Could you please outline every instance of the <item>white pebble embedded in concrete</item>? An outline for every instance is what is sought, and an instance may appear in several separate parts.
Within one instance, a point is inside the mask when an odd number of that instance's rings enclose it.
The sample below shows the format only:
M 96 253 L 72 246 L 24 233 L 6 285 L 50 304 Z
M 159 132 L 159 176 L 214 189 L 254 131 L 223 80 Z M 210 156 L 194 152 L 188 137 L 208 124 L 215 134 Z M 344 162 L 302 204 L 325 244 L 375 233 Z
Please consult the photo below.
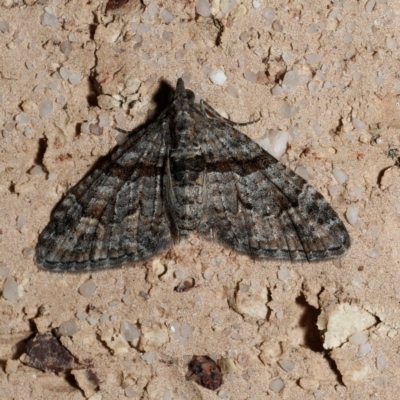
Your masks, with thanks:
M 127 321 L 123 321 L 121 325 L 121 336 L 127 341 L 132 341 L 138 339 L 141 335 L 141 333 L 137 326 Z
M 39 116 L 42 118 L 48 115 L 52 112 L 53 108 L 53 104 L 52 101 L 48 100 L 44 100 L 44 101 L 40 103 L 39 108 Z
M 274 19 L 275 15 L 275 11 L 271 8 L 267 7 L 269 8 L 265 8 L 262 12 L 263 17 L 268 21 L 272 21 Z
M 21 123 L 26 124 L 30 122 L 30 118 L 26 113 L 22 112 L 15 117 L 15 121 L 18 123 Z
M 161 22 L 165 24 L 168 24 L 172 22 L 174 18 L 174 17 L 167 9 L 163 9 L 161 13 Z
M 58 23 L 59 23 L 57 18 L 54 14 L 47 12 L 45 12 L 42 14 L 41 21 L 42 26 L 49 26 L 53 27 L 58 25 Z M 49 8 L 48 10 L 50 10 Z
M 59 328 L 59 333 L 63 336 L 72 336 L 77 333 L 79 329 L 78 326 L 75 321 L 66 321 L 62 323 Z
M 287 372 L 291 372 L 295 367 L 295 363 L 293 361 L 289 360 L 279 360 L 278 363 L 281 367 L 281 368 Z
M 43 171 L 42 167 L 39 165 L 37 165 L 31 169 L 30 172 L 31 175 L 38 175 L 42 173 Z
M 295 89 L 299 83 L 299 80 L 298 71 L 294 70 L 293 71 L 289 71 L 285 74 L 282 85 L 283 90 L 287 91 Z
M 356 332 L 349 338 L 349 342 L 353 344 L 360 345 L 364 344 L 367 342 L 368 338 L 367 334 L 363 332 Z
M 81 75 L 77 73 L 72 73 L 69 77 L 69 81 L 72 85 L 76 85 L 80 83 L 83 78 L 82 75 Z
M 321 60 L 319 54 L 313 53 L 306 56 L 306 61 L 311 65 L 319 63 Z
M 360 120 L 361 119 L 355 118 L 353 118 L 352 123 L 354 127 L 354 128 L 359 129 L 364 129 L 366 126 L 365 122 Z
M 196 11 L 200 16 L 208 18 L 211 14 L 210 5 L 208 0 L 196 0 L 196 4 L 195 2 L 196 7 Z
M 17 228 L 20 232 L 23 229 L 26 223 L 26 219 L 25 216 L 21 215 L 17 217 Z
M 88 298 L 92 297 L 96 289 L 96 285 L 93 279 L 91 279 L 81 284 L 79 288 L 79 293 L 83 296 L 87 298 Z
M 356 222 L 358 218 L 358 211 L 357 207 L 353 206 L 349 206 L 346 212 L 346 218 L 351 225 L 354 225 Z
M 286 102 L 285 102 L 279 107 L 279 109 L 278 111 L 282 118 L 288 118 L 292 116 L 298 112 L 299 110 L 299 108 Z
M 263 137 L 255 140 L 261 147 L 275 157 L 279 160 L 286 151 L 289 134 L 285 131 L 281 131 L 277 129 L 270 129 L 272 130 L 267 130 Z
M 338 183 L 341 184 L 345 183 L 348 179 L 348 175 L 342 171 L 336 168 L 333 168 L 333 174 Z
M 281 391 L 284 386 L 284 382 L 279 378 L 277 378 L 270 382 L 269 387 L 273 392 L 277 393 Z
M 222 70 L 214 70 L 216 71 L 212 71 L 209 75 L 210 80 L 215 84 L 221 86 L 226 82 L 227 78 L 225 74 Z
M 257 75 L 254 73 L 248 70 L 244 72 L 244 76 L 246 80 L 252 83 L 255 83 L 257 80 Z
M 7 300 L 14 301 L 18 299 L 18 285 L 14 278 L 11 277 L 7 277 L 3 285 L 3 289 L 2 293 L 3 297 Z

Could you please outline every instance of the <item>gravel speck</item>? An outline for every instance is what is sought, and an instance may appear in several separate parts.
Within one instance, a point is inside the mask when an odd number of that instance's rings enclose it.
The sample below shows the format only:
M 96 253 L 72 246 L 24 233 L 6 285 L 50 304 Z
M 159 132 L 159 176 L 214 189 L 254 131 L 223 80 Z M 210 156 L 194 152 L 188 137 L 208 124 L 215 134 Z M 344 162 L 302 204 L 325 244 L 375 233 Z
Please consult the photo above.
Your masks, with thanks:
M 39 116 L 42 118 L 48 115 L 52 112 L 53 108 L 53 104 L 52 101 L 48 100 L 44 100 L 46 101 L 41 102 L 39 106 Z
M 11 277 L 7 277 L 3 285 L 3 289 L 2 293 L 3 297 L 7 300 L 14 301 L 18 299 L 18 285 L 14 278 Z
M 60 46 L 60 48 L 61 52 L 65 54 L 65 55 L 69 55 L 70 54 L 72 49 L 71 42 L 67 41 L 63 41 Z
M 141 333 L 137 326 L 127 321 L 123 321 L 121 325 L 121 336 L 127 341 L 132 341 L 139 338 L 141 335 Z
M 195 2 L 196 8 L 196 12 L 203 17 L 207 18 L 208 17 L 211 15 L 210 5 L 208 0 L 196 0 L 196 4 Z
M 215 84 L 221 86 L 226 82 L 227 78 L 225 74 L 222 70 L 216 70 L 212 72 L 209 75 L 210 80 Z
M 167 9 L 163 9 L 161 13 L 161 21 L 166 24 L 168 24 L 173 21 L 174 17 Z
M 31 169 L 30 172 L 31 175 L 38 175 L 42 173 L 43 171 L 42 167 L 39 165 L 37 165 Z
M 63 336 L 72 336 L 77 333 L 79 329 L 78 326 L 75 321 L 66 321 L 62 323 L 59 328 L 59 333 Z
M 53 27 L 58 25 L 58 23 L 59 23 L 57 18 L 55 15 L 48 12 L 46 12 L 42 14 L 41 21 L 42 26 L 49 26 Z
M 360 345 L 364 344 L 367 342 L 368 338 L 367 334 L 363 332 L 356 332 L 349 338 L 349 342 L 353 344 Z
M 284 382 L 279 378 L 277 378 L 270 382 L 269 387 L 273 392 L 277 393 L 281 391 L 284 386 Z
M 296 364 L 293 361 L 289 360 L 279 360 L 278 362 L 282 369 L 286 371 L 286 372 L 290 372 L 294 369 Z
M 81 284 L 79 288 L 79 293 L 83 296 L 87 298 L 88 298 L 92 297 L 96 289 L 96 285 L 93 279 L 91 279 Z
M 18 123 L 21 123 L 26 124 L 30 122 L 30 118 L 26 113 L 22 112 L 15 117 L 15 121 Z

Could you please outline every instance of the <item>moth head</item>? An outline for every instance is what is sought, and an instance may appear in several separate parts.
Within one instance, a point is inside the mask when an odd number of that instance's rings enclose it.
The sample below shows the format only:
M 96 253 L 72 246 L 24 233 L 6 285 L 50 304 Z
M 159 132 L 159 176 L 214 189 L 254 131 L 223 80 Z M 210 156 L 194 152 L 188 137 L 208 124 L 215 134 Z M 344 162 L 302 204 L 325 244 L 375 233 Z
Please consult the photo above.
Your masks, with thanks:
M 190 90 L 185 88 L 183 80 L 180 77 L 177 82 L 176 89 L 170 96 L 170 101 L 172 101 L 180 99 L 184 99 L 190 103 L 193 103 L 195 98 L 195 94 Z

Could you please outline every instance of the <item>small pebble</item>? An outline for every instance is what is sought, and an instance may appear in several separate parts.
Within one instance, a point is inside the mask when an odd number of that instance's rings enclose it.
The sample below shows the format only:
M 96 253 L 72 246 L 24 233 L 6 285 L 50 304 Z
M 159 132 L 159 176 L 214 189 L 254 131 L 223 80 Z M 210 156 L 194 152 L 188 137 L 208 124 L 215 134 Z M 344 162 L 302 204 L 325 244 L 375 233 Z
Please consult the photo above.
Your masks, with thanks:
M 265 8 L 262 12 L 263 17 L 268 21 L 272 21 L 274 19 L 275 15 L 275 11 L 271 8 L 267 7 L 269 8 Z
M 166 31 L 164 31 L 162 37 L 163 40 L 169 42 L 172 40 L 172 32 Z
M 9 25 L 8 21 L 4 21 L 0 22 L 0 31 L 4 33 L 8 32 L 9 30 Z
M 22 112 L 15 117 L 15 121 L 18 123 L 21 123 L 26 124 L 30 122 L 30 118 L 26 113 Z
M 141 335 L 141 333 L 137 326 L 127 321 L 123 321 L 121 325 L 121 336 L 127 341 L 132 341 L 138 339 Z
M 212 71 L 209 75 L 210 80 L 215 84 L 221 86 L 226 82 L 227 78 L 225 74 L 222 70 L 214 70 L 216 71 Z
M 289 279 L 291 274 L 290 275 L 290 270 L 288 270 L 286 266 L 282 265 L 280 268 L 280 270 L 278 272 L 278 279 L 284 281 L 285 281 Z
M 353 344 L 360 345 L 364 344 L 367 342 L 368 338 L 367 334 L 366 334 L 363 332 L 356 332 L 349 338 L 349 342 Z
M 377 248 L 373 247 L 375 248 L 371 248 L 366 251 L 367 256 L 374 259 L 379 257 L 380 256 L 380 252 Z
M 353 38 L 352 34 L 350 33 L 346 33 L 343 38 L 343 42 L 344 44 L 348 44 L 352 42 Z
M 186 53 L 186 50 L 182 48 L 177 51 L 176 50 L 175 56 L 176 60 L 182 60 Z
M 272 88 L 271 92 L 274 96 L 278 96 L 284 93 L 284 91 L 282 87 L 283 86 L 277 85 L 276 85 Z
M 180 328 L 181 334 L 182 337 L 187 338 L 191 335 L 194 329 L 193 327 L 185 323 L 182 323 Z
M 231 97 L 238 98 L 240 93 L 239 91 L 240 90 L 235 87 L 231 86 L 227 86 L 226 89 L 226 91 Z
M 61 52 L 65 54 L 65 55 L 69 55 L 70 54 L 72 49 L 71 42 L 67 41 L 63 41 L 60 46 L 60 48 Z
M 351 206 L 347 208 L 346 214 L 346 218 L 351 225 L 354 225 L 356 222 L 358 218 L 358 211 L 357 207 L 353 206 Z
M 336 168 L 333 168 L 332 172 L 335 178 L 339 184 L 341 184 L 345 183 L 348 179 L 348 175 L 342 171 Z
M 89 129 L 90 133 L 96 136 L 101 136 L 103 133 L 103 129 L 97 124 L 89 124 Z
M 6 267 L 4 263 L 0 262 L 0 276 L 5 277 L 7 277 L 9 273 L 9 271 L 7 267 Z
M 168 24 L 173 21 L 174 17 L 167 9 L 163 9 L 161 13 L 161 22 L 165 24 Z
M 83 78 L 82 75 L 81 75 L 77 73 L 72 73 L 69 77 L 68 79 L 69 81 L 72 85 L 76 85 L 80 83 Z
M 292 70 L 294 71 L 289 71 L 285 74 L 282 85 L 283 90 L 287 91 L 295 89 L 299 83 L 299 78 L 298 71 Z
M 26 223 L 26 219 L 25 216 L 21 215 L 17 217 L 17 228 L 20 232 L 23 229 Z
M 30 127 L 26 127 L 24 131 L 24 136 L 27 137 L 31 136 L 32 134 L 32 129 Z
M 272 25 L 272 29 L 276 32 L 281 32 L 283 31 L 283 27 L 279 20 L 274 20 L 276 21 L 273 21 Z
M 295 363 L 293 361 L 287 360 L 279 360 L 278 362 L 282 369 L 286 371 L 287 372 L 291 372 L 295 367 Z
M 190 82 L 191 78 L 191 74 L 188 72 L 184 72 L 182 75 L 182 80 L 184 81 L 185 85 L 188 85 Z
M 361 344 L 359 348 L 359 352 L 361 355 L 365 355 L 369 353 L 370 352 L 372 347 L 370 343 L 363 343 L 365 344 Z
M 95 325 L 100 321 L 97 318 L 93 317 L 88 317 L 87 320 L 89 323 L 89 324 L 93 326 L 94 325 Z
M 156 353 L 154 352 L 150 352 L 152 353 L 145 353 L 141 358 L 149 364 L 153 363 L 156 359 Z
M 181 338 L 180 325 L 180 324 L 178 321 L 174 320 L 169 325 L 169 332 L 172 338 L 176 339 L 177 340 Z
M 35 249 L 31 247 L 29 248 L 24 249 L 22 253 L 23 253 L 24 258 L 32 258 L 35 253 Z
M 298 112 L 299 110 L 299 108 L 286 102 L 284 102 L 279 108 L 278 113 L 284 118 L 288 118 L 292 116 Z
M 357 118 L 353 118 L 352 121 L 352 125 L 353 123 L 354 128 L 359 129 L 364 129 L 366 126 L 365 122 L 362 121 Z
M 376 360 L 377 365 L 377 369 L 381 371 L 385 368 L 387 359 L 386 355 L 382 354 L 383 355 L 379 355 Z
M 77 318 L 81 321 L 85 321 L 88 316 L 89 315 L 85 312 L 78 312 L 76 315 Z
M 206 18 L 210 16 L 211 15 L 210 4 L 208 0 L 196 0 L 195 7 L 196 5 L 196 12 L 201 16 Z
M 135 390 L 130 386 L 129 386 L 124 389 L 125 393 L 125 396 L 129 398 L 139 398 L 139 396 Z
M 270 382 L 269 387 L 273 392 L 277 393 L 281 391 L 284 386 L 284 382 L 279 378 L 277 378 Z
M 120 303 L 120 301 L 118 300 L 113 300 L 111 301 L 107 304 L 111 307 L 115 307 L 119 305 Z
M 88 298 L 92 297 L 96 289 L 96 285 L 93 279 L 91 279 L 81 284 L 78 290 L 81 295 L 87 298 Z
M 59 328 L 59 333 L 63 336 L 72 336 L 78 332 L 79 328 L 75 321 L 66 321 L 62 323 Z
M 247 71 L 244 72 L 244 75 L 245 79 L 252 83 L 255 83 L 257 80 L 257 74 L 256 74 L 252 72 L 247 70 Z
M 39 106 L 39 116 L 42 118 L 48 115 L 52 112 L 53 106 L 53 105 L 52 101 L 48 100 L 44 100 L 46 101 L 41 102 Z
M 68 80 L 71 75 L 71 70 L 70 72 L 67 68 L 61 67 L 59 71 L 60 75 L 64 80 Z
M 14 301 L 18 299 L 18 285 L 14 278 L 10 277 L 7 277 L 3 285 L 3 289 L 2 293 L 3 297 L 7 300 Z
M 292 139 L 298 139 L 300 135 L 300 133 L 295 126 L 291 126 L 288 130 L 288 132 Z
M 121 145 L 127 141 L 128 139 L 127 135 L 123 134 L 125 133 L 120 132 L 116 135 L 115 139 L 117 143 L 117 145 Z
M 43 171 L 42 167 L 39 165 L 37 165 L 31 169 L 30 172 L 31 175 L 38 175 L 42 173 Z
M 306 56 L 306 61 L 311 65 L 319 63 L 321 60 L 319 54 L 313 53 Z
M 42 14 L 41 21 L 42 26 L 57 26 L 59 22 L 58 21 L 57 17 L 55 15 L 48 12 L 44 12 L 46 13 Z
M 300 166 L 296 168 L 295 172 L 304 179 L 308 181 L 313 179 L 313 175 L 309 172 L 308 171 L 304 166 Z
M 176 270 L 178 271 L 175 271 L 174 276 L 175 274 L 175 278 L 179 279 L 183 279 L 185 278 L 185 274 L 184 271 L 180 270 Z
M 330 186 L 328 189 L 330 196 L 333 197 L 337 196 L 340 192 L 344 190 L 344 187 L 340 185 L 333 185 L 335 186 Z
M 109 321 L 110 317 L 108 313 L 105 313 L 101 315 L 100 319 L 100 323 L 104 323 Z

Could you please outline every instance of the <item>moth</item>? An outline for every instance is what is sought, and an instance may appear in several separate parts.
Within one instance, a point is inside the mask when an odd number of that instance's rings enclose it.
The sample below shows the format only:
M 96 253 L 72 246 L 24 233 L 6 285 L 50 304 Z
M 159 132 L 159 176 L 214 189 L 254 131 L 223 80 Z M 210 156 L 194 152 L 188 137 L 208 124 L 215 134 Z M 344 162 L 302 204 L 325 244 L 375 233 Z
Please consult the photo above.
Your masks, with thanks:
M 35 260 L 38 266 L 46 270 L 59 271 L 86 271 L 118 267 L 127 263 L 145 261 L 195 232 L 205 239 L 215 241 L 236 252 L 255 258 L 276 259 L 298 261 L 316 261 L 336 258 L 346 254 L 350 244 L 348 232 L 336 213 L 320 193 L 245 135 L 236 129 L 204 101 L 198 107 L 194 102 L 194 93 L 185 88 L 183 80 L 179 78 L 168 107 L 153 123 L 133 135 L 111 155 L 110 159 L 74 186 L 56 208 L 50 221 L 40 235 L 36 249 Z

